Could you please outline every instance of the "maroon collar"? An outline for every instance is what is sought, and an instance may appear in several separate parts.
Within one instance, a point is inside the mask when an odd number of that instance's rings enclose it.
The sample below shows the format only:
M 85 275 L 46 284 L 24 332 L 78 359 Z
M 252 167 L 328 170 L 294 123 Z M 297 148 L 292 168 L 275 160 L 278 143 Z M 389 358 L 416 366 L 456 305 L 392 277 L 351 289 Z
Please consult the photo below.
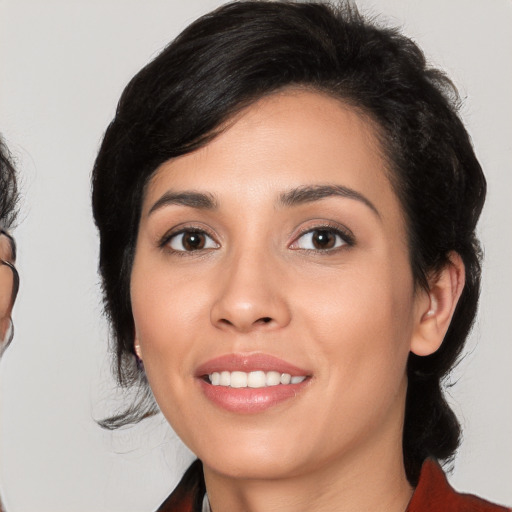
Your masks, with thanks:
M 444 473 L 437 461 L 433 459 L 426 459 L 422 466 L 419 482 L 409 504 L 406 512 L 510 512 L 510 509 L 505 508 L 495 505 L 473 495 L 458 493 L 450 486 Z

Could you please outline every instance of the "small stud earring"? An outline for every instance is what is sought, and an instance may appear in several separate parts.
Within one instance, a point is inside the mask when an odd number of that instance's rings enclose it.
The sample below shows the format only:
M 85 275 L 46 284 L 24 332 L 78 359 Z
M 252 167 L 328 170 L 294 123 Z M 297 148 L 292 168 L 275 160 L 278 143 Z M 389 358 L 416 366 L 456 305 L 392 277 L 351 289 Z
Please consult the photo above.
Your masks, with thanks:
M 138 343 L 134 345 L 134 349 L 135 355 L 134 353 L 136 360 L 136 364 L 138 369 L 143 371 L 144 369 L 144 365 L 142 359 L 140 355 L 141 351 L 140 350 L 140 346 Z

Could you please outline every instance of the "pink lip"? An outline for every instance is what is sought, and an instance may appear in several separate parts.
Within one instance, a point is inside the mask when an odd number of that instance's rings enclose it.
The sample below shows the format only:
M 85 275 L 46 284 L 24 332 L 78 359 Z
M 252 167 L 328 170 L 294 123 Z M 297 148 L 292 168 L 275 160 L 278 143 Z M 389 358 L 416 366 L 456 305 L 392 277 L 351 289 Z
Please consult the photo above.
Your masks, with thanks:
M 312 373 L 273 356 L 262 354 L 245 355 L 241 354 L 230 354 L 210 360 L 199 366 L 196 372 L 197 379 L 206 398 L 217 406 L 227 411 L 242 414 L 247 414 L 264 412 L 270 408 L 296 397 L 310 384 L 310 378 L 306 378 L 303 382 L 298 384 L 280 385 L 261 388 L 234 388 L 222 386 L 213 386 L 203 377 L 216 371 L 241 371 L 248 372 L 260 370 L 265 371 L 277 371 L 281 373 L 288 373 L 293 376 L 308 376 Z
M 311 372 L 296 366 L 276 357 L 261 353 L 251 354 L 238 354 L 234 353 L 221 356 L 210 360 L 202 364 L 196 369 L 196 377 L 202 377 L 216 371 L 241 371 L 248 372 L 261 370 L 262 371 L 277 371 L 281 373 L 288 373 L 293 376 L 308 376 Z

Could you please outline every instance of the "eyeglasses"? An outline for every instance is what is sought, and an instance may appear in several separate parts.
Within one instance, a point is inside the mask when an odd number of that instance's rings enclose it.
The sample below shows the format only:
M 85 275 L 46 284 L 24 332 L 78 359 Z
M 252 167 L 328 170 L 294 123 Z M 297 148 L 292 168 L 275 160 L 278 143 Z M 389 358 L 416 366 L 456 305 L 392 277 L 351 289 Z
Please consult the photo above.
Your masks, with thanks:
M 14 334 L 14 328 L 10 316 L 10 312 L 14 304 L 19 288 L 19 275 L 17 270 L 14 265 L 16 257 L 16 245 L 12 236 L 4 229 L 0 229 L 0 255 L 5 257 L 0 259 L 0 266 L 6 266 L 12 271 L 12 277 L 5 280 L 0 273 L 0 352 L 0 356 L 11 342 Z M 8 249 L 4 251 L 1 250 L 3 245 L 2 238 L 7 239 Z

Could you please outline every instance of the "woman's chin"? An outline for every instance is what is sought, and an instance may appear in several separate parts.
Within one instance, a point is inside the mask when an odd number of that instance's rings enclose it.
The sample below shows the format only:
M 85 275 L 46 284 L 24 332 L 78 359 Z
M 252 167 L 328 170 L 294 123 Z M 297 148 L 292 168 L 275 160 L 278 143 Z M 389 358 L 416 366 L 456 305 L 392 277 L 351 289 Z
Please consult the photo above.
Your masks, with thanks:
M 237 480 L 277 480 L 294 476 L 300 474 L 302 465 L 298 464 L 298 461 L 284 460 L 277 457 L 262 457 L 260 453 L 256 457 L 237 456 L 214 458 L 208 453 L 206 457 L 201 459 L 202 460 L 205 473 L 211 472 L 226 478 Z
M 290 443 L 272 436 L 260 436 L 256 434 L 251 438 L 240 439 L 242 436 L 232 437 L 230 441 L 202 444 L 194 451 L 202 461 L 206 471 L 211 471 L 222 476 L 238 479 L 277 479 L 287 477 L 300 472 L 310 458 L 309 453 L 315 453 L 314 449 L 306 446 L 295 443 L 290 439 Z

